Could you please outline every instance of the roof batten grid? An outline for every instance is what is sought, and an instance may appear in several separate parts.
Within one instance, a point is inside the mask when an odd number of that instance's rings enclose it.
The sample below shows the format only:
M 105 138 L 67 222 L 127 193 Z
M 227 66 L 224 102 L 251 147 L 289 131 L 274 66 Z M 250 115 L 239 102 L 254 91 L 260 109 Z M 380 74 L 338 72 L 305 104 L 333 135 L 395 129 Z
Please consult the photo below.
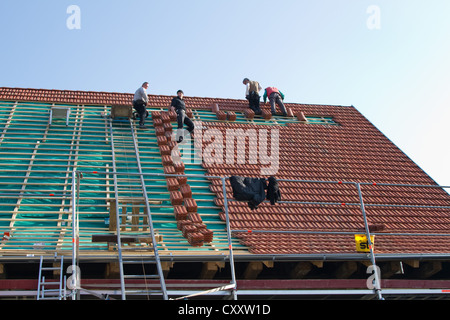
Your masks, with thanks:
M 65 174 L 65 177 L 61 176 L 61 179 L 64 179 L 64 183 L 49 183 L 45 185 L 51 186 L 55 186 L 59 191 L 61 187 L 65 188 L 62 190 L 67 190 L 66 188 L 69 186 L 67 172 L 70 172 L 72 169 L 70 165 L 76 165 L 76 151 L 77 139 L 73 139 L 78 134 L 76 129 L 71 131 L 72 133 L 71 140 L 69 140 L 69 146 L 71 145 L 69 154 L 66 153 L 58 155 L 51 161 L 59 161 L 68 163 L 70 167 L 65 166 L 61 164 L 60 167 L 63 168 L 68 168 L 65 170 L 34 170 L 34 168 L 44 168 L 42 160 L 46 157 L 46 153 L 48 156 L 52 156 L 52 152 L 41 152 L 46 150 L 51 151 L 54 144 L 49 144 L 48 142 L 50 139 L 48 135 L 44 137 L 38 147 L 33 148 L 36 155 L 33 165 L 33 170 L 16 170 L 14 171 L 20 174 L 25 173 L 27 174 L 27 181 L 26 185 L 27 187 L 26 191 L 28 192 L 28 189 L 36 190 L 36 194 L 33 199 L 45 199 L 47 196 L 56 200 L 61 200 L 63 205 L 62 206 L 55 203 L 51 204 L 41 205 L 35 204 L 31 205 L 35 207 L 50 208 L 62 208 L 58 211 L 54 211 L 51 209 L 44 210 L 48 214 L 59 213 L 60 216 L 57 221 L 58 224 L 64 222 L 65 225 L 68 221 L 67 218 L 62 218 L 68 213 L 64 211 L 70 208 L 68 204 L 64 204 L 64 199 L 68 199 L 64 195 L 64 191 L 62 191 L 62 194 L 55 192 L 49 190 L 39 189 L 39 184 L 34 182 L 28 183 L 28 181 L 36 181 L 35 179 L 49 180 L 50 176 L 47 174 L 50 173 L 51 174 L 51 179 L 59 179 L 58 175 L 62 175 Z M 13 232 L 13 241 L 9 241 L 10 244 L 14 242 L 19 240 L 20 236 L 18 232 Z M 30 204 L 22 202 L 19 207 L 26 209 L 27 207 L 31 208 Z M 67 143 L 57 143 L 60 145 L 66 147 L 60 151 L 67 151 Z M 23 229 L 23 227 L 19 227 L 16 222 L 13 228 L 16 230 Z M 58 128 L 57 122 L 52 127 L 51 132 L 54 132 L 53 128 Z M 20 119 L 26 121 L 21 121 L 21 125 L 23 126 L 23 124 L 30 120 L 24 119 Z M 29 214 L 24 211 L 20 214 L 24 217 Z M 32 120 L 30 121 L 35 121 L 35 125 L 39 125 L 39 120 Z M 41 145 L 46 145 L 50 148 L 42 148 Z M 24 142 L 20 142 L 22 146 L 26 145 L 24 140 Z M 5 147 L 5 142 L 4 140 L 1 147 Z M 23 220 L 15 219 L 14 221 L 20 222 Z M 63 237 L 64 232 L 58 233 Z M 41 174 L 44 176 L 34 176 L 37 174 Z M 42 107 L 48 108 L 50 106 L 46 105 Z M 12 143 L 13 147 L 18 144 Z M 32 221 L 32 219 L 27 219 L 27 221 Z M 12 170 L 8 170 L 8 172 L 13 172 Z M 23 195 L 25 199 L 28 196 Z M 22 231 L 20 234 L 25 235 Z M 44 116 L 42 120 L 46 120 Z M 7 213 L 6 210 L 2 212 Z M 30 151 L 30 157 L 32 154 Z M 61 158 L 65 156 L 65 159 Z M 42 163 L 38 163 L 39 160 Z M 38 157 L 43 159 L 38 159 Z M 24 186 L 26 184 L 21 184 Z M 41 239 L 44 241 L 46 239 Z M 26 149 L 25 147 L 21 148 Z M 4 188 L 1 189 L 5 190 Z

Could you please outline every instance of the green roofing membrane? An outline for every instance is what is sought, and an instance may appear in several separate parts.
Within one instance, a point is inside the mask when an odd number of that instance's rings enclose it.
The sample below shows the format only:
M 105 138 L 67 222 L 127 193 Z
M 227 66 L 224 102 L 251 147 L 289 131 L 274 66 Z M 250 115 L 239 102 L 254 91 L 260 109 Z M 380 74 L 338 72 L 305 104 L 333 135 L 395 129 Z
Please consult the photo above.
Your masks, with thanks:
M 100 167 L 111 161 L 111 154 L 98 148 L 99 140 L 106 135 L 97 128 L 90 132 L 85 120 L 95 116 L 98 127 L 98 109 L 80 116 L 84 108 L 71 105 L 70 125 L 65 127 L 65 119 L 55 119 L 49 126 L 49 112 L 51 104 L 33 103 L 10 103 L 0 102 L 0 170 L 1 174 L 0 185 L 0 232 L 10 233 L 11 237 L 8 241 L 3 240 L 0 245 L 1 250 L 17 250 L 18 254 L 22 250 L 51 250 L 71 250 L 71 195 L 72 173 L 75 166 Z M 99 228 L 97 213 L 104 209 L 99 206 L 103 201 L 88 200 L 80 210 L 80 226 L 91 228 Z M 101 186 L 90 186 L 93 197 L 98 196 L 98 191 L 106 189 Z
M 244 112 L 235 111 L 236 119 L 233 123 L 245 124 L 249 124 L 269 126 L 286 126 L 291 123 L 298 123 L 298 120 L 294 117 L 286 117 L 277 115 L 273 115 L 271 119 L 268 120 L 263 118 L 261 115 L 255 115 L 253 119 L 246 118 Z M 216 114 L 209 110 L 194 110 L 193 113 L 196 118 L 201 120 L 205 122 L 228 122 L 225 120 L 218 120 Z M 335 125 L 339 125 L 333 120 L 333 117 L 329 116 L 307 115 L 306 118 L 309 124 Z

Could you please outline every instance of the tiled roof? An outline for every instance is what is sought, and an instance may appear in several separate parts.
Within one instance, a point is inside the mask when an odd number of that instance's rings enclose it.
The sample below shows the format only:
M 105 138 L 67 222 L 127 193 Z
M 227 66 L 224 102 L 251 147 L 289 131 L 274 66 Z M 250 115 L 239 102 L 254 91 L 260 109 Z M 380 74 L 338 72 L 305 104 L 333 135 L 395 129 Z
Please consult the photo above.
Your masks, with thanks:
M 361 182 L 370 184 L 361 186 L 369 224 L 382 225 L 385 233 L 450 233 L 450 196 L 440 188 L 385 186 L 379 184 L 435 185 L 432 179 L 353 108 L 329 107 L 318 111 L 314 107 L 298 106 L 306 113 L 323 112 L 333 117 L 341 126 L 316 126 L 304 124 L 290 124 L 286 127 L 280 127 L 280 169 L 275 177 L 282 179 Z M 255 230 L 278 230 L 358 232 L 365 230 L 356 187 L 352 184 L 332 184 L 289 182 L 280 181 L 283 202 L 318 202 L 334 204 L 313 205 L 286 203 L 271 204 L 266 202 L 253 212 L 244 202 L 229 202 L 231 229 L 248 231 L 236 233 L 253 253 L 290 254 L 355 253 L 354 235 L 256 233 Z M 441 237 L 378 235 L 375 241 L 375 253 L 425 253 L 448 252 L 447 246 L 450 242 L 448 237 Z M 261 164 L 248 165 L 204 164 L 210 174 L 228 176 L 235 175 L 258 176 Z M 224 205 L 220 184 L 216 181 L 211 188 L 217 195 L 217 205 Z M 232 198 L 232 188 L 228 185 L 227 198 Z M 415 206 L 443 206 L 448 208 L 424 208 Z M 221 123 L 214 126 L 223 130 L 228 125 Z M 382 204 L 390 204 L 395 206 L 377 206 Z M 445 245 L 436 246 L 437 241 Z
M 276 178 L 281 179 L 356 182 L 369 183 L 361 186 L 368 222 L 383 228 L 375 238 L 375 253 L 439 253 L 448 252 L 450 236 L 425 236 L 417 234 L 450 234 L 450 195 L 441 188 L 411 187 L 399 185 L 436 185 L 434 181 L 384 135 L 353 107 L 324 105 L 286 104 L 295 113 L 302 112 L 306 115 L 330 116 L 338 125 L 313 125 L 301 122 L 269 127 L 279 129 L 280 135 L 280 165 Z M 363 232 L 364 225 L 357 191 L 354 184 L 290 182 L 279 181 L 283 201 L 274 205 L 263 203 L 253 212 L 244 202 L 229 201 L 229 213 L 231 229 L 240 231 L 234 233 L 252 253 L 271 254 L 355 253 L 355 243 L 353 234 L 260 233 L 256 231 L 298 231 Z M 31 101 L 76 104 L 131 104 L 132 94 L 125 93 L 86 92 L 36 89 L 0 88 L 0 101 Z M 259 177 L 262 164 L 213 164 L 203 163 L 209 175 L 228 177 L 234 175 Z M 222 110 L 242 112 L 249 106 L 246 100 L 186 97 L 186 104 L 193 109 L 210 109 L 215 103 Z M 257 129 L 262 127 L 251 124 L 239 124 L 225 121 L 207 122 L 207 128 L 215 128 L 224 132 L 228 128 Z M 150 105 L 165 108 L 170 104 L 170 96 L 149 95 Z M 217 193 L 216 204 L 223 208 L 223 197 L 220 181 L 212 180 L 211 191 Z M 231 187 L 227 183 L 227 198 L 232 199 Z M 417 235 L 390 235 L 395 233 L 414 233 Z M 320 204 L 305 204 L 305 202 L 320 202 Z M 203 150 L 208 145 L 204 141 Z
M 14 88 L 0 87 L 0 101 L 27 101 L 51 103 L 83 104 L 96 105 L 131 105 L 134 94 L 130 93 L 99 92 L 87 91 L 59 90 L 23 88 Z M 215 98 L 217 99 L 195 97 L 185 97 L 187 104 L 192 108 L 210 108 L 212 103 L 219 103 L 222 105 L 229 105 L 233 108 L 241 109 L 243 105 L 244 101 L 240 100 L 224 99 Z M 152 106 L 159 107 L 167 107 L 170 103 L 172 96 L 153 95 L 149 93 L 149 102 Z

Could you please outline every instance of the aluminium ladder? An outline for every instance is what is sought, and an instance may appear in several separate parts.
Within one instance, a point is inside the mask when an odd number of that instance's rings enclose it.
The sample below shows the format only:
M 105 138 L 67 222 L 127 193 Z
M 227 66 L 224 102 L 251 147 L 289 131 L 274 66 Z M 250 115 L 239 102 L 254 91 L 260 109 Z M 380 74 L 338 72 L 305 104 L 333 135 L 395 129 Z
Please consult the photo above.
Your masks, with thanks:
M 37 300 L 61 300 L 66 298 L 66 294 L 65 283 L 63 276 L 63 268 L 64 256 L 60 257 L 60 267 L 44 267 L 44 258 L 42 255 L 40 258 L 39 276 L 38 281 Z M 44 274 L 43 276 L 43 271 L 56 271 L 59 270 L 60 274 L 59 282 L 54 280 L 46 280 Z M 53 262 L 57 260 L 56 253 Z M 55 286 L 60 286 L 56 289 L 54 289 Z M 47 288 L 51 287 L 52 289 Z
M 126 300 L 126 295 L 162 295 L 164 300 L 168 300 L 167 290 L 163 273 L 153 226 L 148 196 L 140 162 L 139 151 L 136 135 L 133 122 L 129 119 L 129 126 L 123 126 L 123 121 L 114 121 L 109 118 L 110 135 L 112 151 L 114 187 L 115 196 L 117 244 L 122 299 Z M 149 290 L 146 286 L 144 289 L 133 287 L 132 280 L 144 280 L 145 285 L 147 279 L 159 279 L 161 290 Z M 145 265 L 156 266 L 156 274 L 146 274 Z M 127 212 L 126 202 L 133 203 L 139 202 L 139 206 L 133 208 L 131 213 Z M 138 245 L 134 246 L 127 242 L 130 237 L 137 239 Z M 136 268 L 141 263 L 143 272 L 137 272 Z M 144 214 L 139 214 L 139 208 L 143 204 Z M 119 161 L 126 164 L 119 167 Z M 135 174 L 127 176 L 127 172 Z M 142 242 L 147 242 L 147 245 L 142 245 Z M 127 266 L 135 269 L 128 270 Z

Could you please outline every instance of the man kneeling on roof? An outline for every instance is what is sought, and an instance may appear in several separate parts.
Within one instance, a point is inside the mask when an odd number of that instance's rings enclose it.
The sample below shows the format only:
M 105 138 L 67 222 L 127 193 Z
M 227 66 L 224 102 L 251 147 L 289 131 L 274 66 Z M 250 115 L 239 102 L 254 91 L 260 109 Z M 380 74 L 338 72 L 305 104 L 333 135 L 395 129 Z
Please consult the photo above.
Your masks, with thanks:
M 146 90 L 149 86 L 148 82 L 144 82 L 140 88 L 136 90 L 133 100 L 133 106 L 139 115 L 139 128 L 142 129 L 146 129 L 145 125 L 145 121 L 147 114 L 146 105 L 147 107 L 148 102 L 148 98 Z
M 259 92 L 263 89 L 257 81 L 252 81 L 247 78 L 243 79 L 243 84 L 246 85 L 246 98 L 249 102 L 249 108 L 253 110 L 254 111 L 256 115 L 260 115 L 262 112 L 260 108 L 260 97 Z
M 276 109 L 275 104 L 277 103 L 285 117 L 287 116 L 287 112 L 285 107 L 283 103 L 284 97 L 284 95 L 278 88 L 274 87 L 269 87 L 265 89 L 265 92 L 263 98 L 265 104 L 268 96 L 271 107 L 271 111 L 272 115 L 276 115 Z
M 177 132 L 177 142 L 180 143 L 183 141 L 183 124 L 187 125 L 189 133 L 192 134 L 195 128 L 194 124 L 190 118 L 186 114 L 186 107 L 185 103 L 183 99 L 184 94 L 182 90 L 177 90 L 177 97 L 174 97 L 171 102 L 170 111 L 175 111 L 177 114 L 178 129 Z

